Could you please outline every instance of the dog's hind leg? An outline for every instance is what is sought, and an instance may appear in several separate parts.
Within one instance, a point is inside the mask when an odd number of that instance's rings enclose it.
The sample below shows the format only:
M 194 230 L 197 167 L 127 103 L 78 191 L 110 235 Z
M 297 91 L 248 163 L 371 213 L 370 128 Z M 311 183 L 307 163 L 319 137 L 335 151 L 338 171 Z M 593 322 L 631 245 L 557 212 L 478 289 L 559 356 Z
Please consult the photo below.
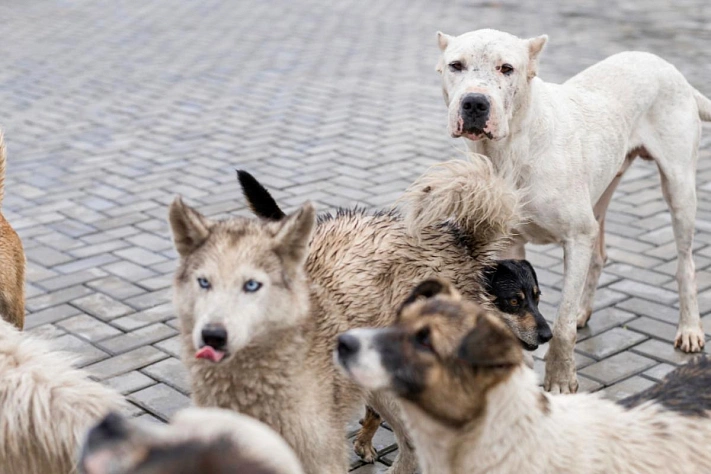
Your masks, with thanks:
M 696 204 L 695 174 L 697 157 L 696 143 L 690 151 L 686 143 L 686 150 L 682 147 L 674 149 L 675 154 L 667 153 L 660 159 L 656 159 L 661 175 L 662 192 L 671 212 L 673 230 L 676 243 L 678 260 L 676 276 L 679 290 L 680 306 L 680 319 L 674 345 L 685 352 L 698 352 L 702 350 L 705 340 L 699 314 L 695 268 L 693 257 L 693 240 L 695 224 Z M 659 143 L 659 153 L 670 152 L 667 141 L 663 144 Z M 650 150 L 655 158 L 662 155 L 655 154 L 656 150 Z M 679 156 L 682 151 L 688 153 L 686 157 Z
M 366 463 L 371 463 L 375 462 L 377 453 L 372 443 L 375 435 L 381 424 L 381 416 L 368 405 L 366 408 L 366 412 L 362 422 L 362 426 L 356 435 L 354 442 L 354 449 L 357 455 L 361 457 Z
M 616 189 L 620 182 L 624 173 L 629 167 L 634 159 L 635 155 L 630 154 L 613 180 L 595 205 L 593 211 L 596 219 L 599 225 L 599 231 L 593 254 L 588 272 L 580 306 L 580 312 L 577 318 L 577 327 L 582 328 L 586 326 L 593 310 L 594 297 L 602 270 L 607 260 L 607 256 L 605 242 L 604 227 L 606 212 Z
M 392 396 L 380 393 L 381 394 L 370 394 L 369 402 L 376 411 L 384 418 L 394 431 L 398 446 L 398 453 L 391 467 L 387 472 L 389 474 L 413 474 L 417 472 L 418 464 L 412 441 L 409 439 L 398 402 Z

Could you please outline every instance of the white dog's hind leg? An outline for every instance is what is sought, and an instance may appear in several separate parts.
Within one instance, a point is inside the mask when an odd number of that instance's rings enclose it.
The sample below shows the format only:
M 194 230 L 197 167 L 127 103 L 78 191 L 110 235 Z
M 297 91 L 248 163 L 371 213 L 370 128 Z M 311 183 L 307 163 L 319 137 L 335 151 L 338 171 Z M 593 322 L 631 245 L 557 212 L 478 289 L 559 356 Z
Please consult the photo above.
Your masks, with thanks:
M 579 387 L 575 370 L 574 347 L 576 340 L 576 318 L 579 310 L 587 273 L 591 260 L 598 233 L 598 225 L 590 211 L 589 221 L 580 227 L 578 234 L 564 243 L 564 270 L 565 274 L 561 301 L 553 330 L 553 336 L 546 358 L 546 366 L 544 384 L 545 390 L 555 393 L 575 393 Z
M 680 305 L 680 318 L 674 345 L 685 352 L 698 352 L 702 350 L 705 339 L 703 329 L 701 325 L 697 297 L 697 290 L 695 268 L 692 251 L 696 209 L 695 171 L 696 157 L 696 150 L 693 150 L 694 160 L 685 167 L 670 165 L 672 163 L 659 161 L 663 194 L 669 206 L 672 217 L 672 224 L 677 248 L 678 262 L 676 277 L 679 289 Z

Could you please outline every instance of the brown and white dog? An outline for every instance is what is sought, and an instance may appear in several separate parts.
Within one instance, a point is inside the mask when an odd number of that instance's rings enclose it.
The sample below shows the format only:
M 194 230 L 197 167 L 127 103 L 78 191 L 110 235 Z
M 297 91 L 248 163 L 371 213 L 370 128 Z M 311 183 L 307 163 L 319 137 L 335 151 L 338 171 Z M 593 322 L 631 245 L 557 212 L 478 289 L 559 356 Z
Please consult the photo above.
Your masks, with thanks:
M 424 474 L 501 473 L 525 472 L 534 474 L 571 473 L 583 474 L 690 473 L 711 472 L 711 361 L 703 359 L 673 373 L 658 387 L 620 404 L 602 398 L 597 394 L 581 394 L 563 397 L 545 394 L 538 386 L 536 374 L 524 364 L 521 345 L 501 321 L 479 305 L 464 300 L 450 284 L 442 280 L 428 280 L 419 285 L 402 305 L 395 326 L 384 329 L 359 329 L 348 331 L 339 337 L 337 358 L 344 371 L 357 383 L 369 390 L 383 390 L 397 395 Z
M 25 316 L 25 294 L 24 290 L 25 266 L 25 256 L 20 238 L 0 212 L 0 317 L 13 324 L 19 329 L 23 329 Z M 0 130 L 0 208 L 4 195 L 4 186 L 6 163 L 6 148 L 3 135 Z
M 355 411 L 367 401 L 392 425 L 401 447 L 392 469 L 397 474 L 411 474 L 417 466 L 392 397 L 372 396 L 341 375 L 333 363 L 331 354 L 339 333 L 357 327 L 384 327 L 392 324 L 397 306 L 419 280 L 438 274 L 451 278 L 461 291 L 482 304 L 489 304 L 482 273 L 505 242 L 509 225 L 517 219 L 518 199 L 507 184 L 494 176 L 490 167 L 480 163 L 443 187 L 408 194 L 409 210 L 405 217 L 396 212 L 367 213 L 359 211 L 343 211 L 334 216 L 322 216 L 317 223 L 314 208 L 308 203 L 292 215 L 285 215 L 264 187 L 246 173 L 240 173 L 240 182 L 257 219 L 237 217 L 222 221 L 209 219 L 176 198 L 170 209 L 170 222 L 180 262 L 174 281 L 174 303 L 180 319 L 183 357 L 191 376 L 194 402 L 200 406 L 230 408 L 262 420 L 281 434 L 296 451 L 307 473 L 335 474 L 347 471 L 348 459 L 344 430 Z M 428 199 L 440 201 L 441 193 L 460 196 L 446 200 L 435 224 L 422 226 L 419 210 Z M 536 345 L 540 339 L 536 324 L 513 326 L 523 341 Z M 427 176 L 441 172 L 441 167 L 431 170 Z
M 126 419 L 115 413 L 108 414 L 100 423 L 90 430 L 85 442 L 79 466 L 81 474 L 303 474 L 298 458 L 285 441 L 266 425 L 252 418 L 225 409 L 187 408 L 177 413 L 168 425 Z

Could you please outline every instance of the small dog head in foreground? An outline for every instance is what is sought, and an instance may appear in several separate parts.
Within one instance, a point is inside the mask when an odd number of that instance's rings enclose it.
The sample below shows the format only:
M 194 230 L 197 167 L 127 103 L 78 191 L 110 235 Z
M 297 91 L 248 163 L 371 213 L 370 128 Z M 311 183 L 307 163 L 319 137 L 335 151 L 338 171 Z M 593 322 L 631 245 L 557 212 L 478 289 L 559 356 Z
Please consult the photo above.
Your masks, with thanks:
M 115 413 L 109 414 L 88 433 L 79 464 L 80 473 L 85 474 L 273 474 L 302 473 L 295 455 L 282 439 L 265 425 L 246 416 L 224 410 L 191 408 L 178 413 L 170 425 L 129 420 Z
M 285 330 L 298 323 L 292 318 L 305 314 L 308 303 L 304 265 L 316 219 L 314 207 L 309 202 L 294 213 L 279 220 L 251 219 L 237 217 L 222 221 L 211 220 L 176 198 L 170 207 L 169 218 L 176 249 L 180 256 L 180 264 L 174 280 L 175 304 L 185 333 L 190 335 L 195 357 L 213 363 L 219 363 L 244 348 L 263 339 L 276 331 Z
M 453 426 L 464 425 L 482 413 L 486 394 L 489 389 L 505 379 L 523 360 L 521 344 L 501 320 L 478 305 L 464 300 L 448 282 L 432 278 L 418 285 L 402 305 L 395 326 L 384 329 L 358 329 L 349 331 L 339 336 L 336 357 L 343 370 L 357 383 L 370 390 L 388 390 L 414 404 L 434 418 Z

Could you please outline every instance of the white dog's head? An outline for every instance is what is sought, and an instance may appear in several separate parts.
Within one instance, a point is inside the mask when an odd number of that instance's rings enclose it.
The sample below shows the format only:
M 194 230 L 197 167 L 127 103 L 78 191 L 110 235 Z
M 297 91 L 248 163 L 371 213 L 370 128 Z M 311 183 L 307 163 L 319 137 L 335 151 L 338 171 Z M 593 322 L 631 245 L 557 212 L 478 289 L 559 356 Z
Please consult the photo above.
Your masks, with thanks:
M 471 32 L 455 37 L 438 32 L 438 43 L 442 53 L 436 69 L 442 76 L 444 97 L 449 109 L 449 130 L 453 137 L 463 136 L 474 141 L 484 138 L 495 140 L 503 139 L 509 134 L 510 122 L 517 112 L 529 99 L 530 82 L 537 74 L 538 57 L 548 39 L 545 35 L 530 39 L 522 39 L 507 33 L 489 29 L 484 29 Z

